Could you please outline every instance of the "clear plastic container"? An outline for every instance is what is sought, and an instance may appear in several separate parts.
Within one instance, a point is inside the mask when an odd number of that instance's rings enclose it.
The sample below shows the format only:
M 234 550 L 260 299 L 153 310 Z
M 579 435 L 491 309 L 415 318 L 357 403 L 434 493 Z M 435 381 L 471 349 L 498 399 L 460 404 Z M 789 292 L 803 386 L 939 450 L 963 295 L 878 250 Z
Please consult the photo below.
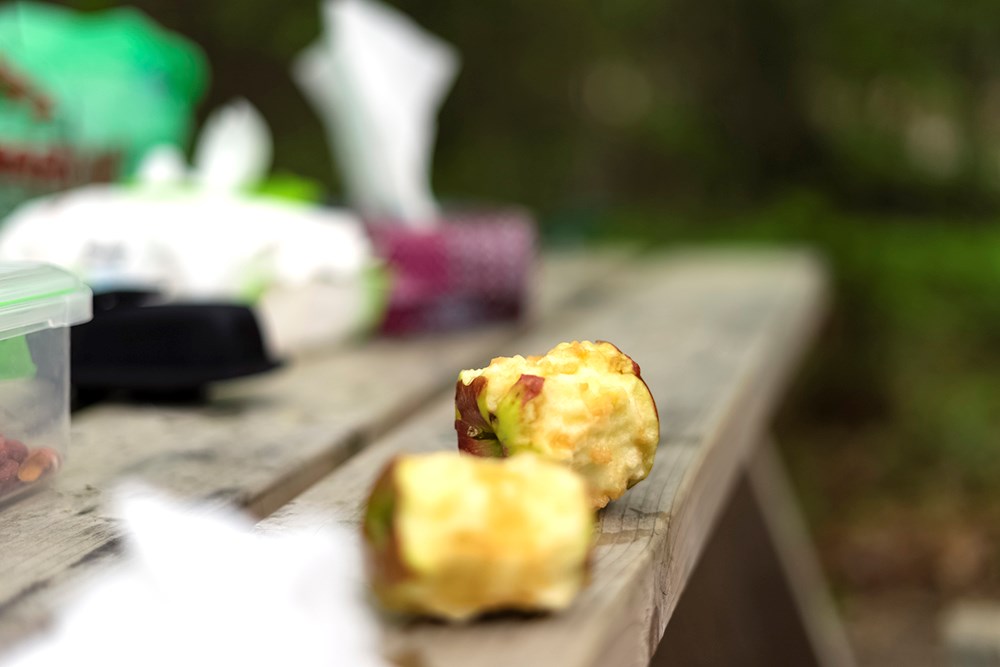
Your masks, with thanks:
M 50 265 L 4 261 L 0 265 L 0 503 L 36 487 L 52 478 L 62 464 L 69 442 L 69 327 L 91 317 L 91 290 L 72 275 Z

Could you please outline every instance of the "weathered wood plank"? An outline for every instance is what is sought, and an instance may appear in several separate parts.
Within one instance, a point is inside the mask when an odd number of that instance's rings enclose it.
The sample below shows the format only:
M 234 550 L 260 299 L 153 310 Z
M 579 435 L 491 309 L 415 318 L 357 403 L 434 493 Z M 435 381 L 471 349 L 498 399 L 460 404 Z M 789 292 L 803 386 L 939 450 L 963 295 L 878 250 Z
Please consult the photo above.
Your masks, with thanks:
M 317 480 L 372 439 L 396 426 L 436 393 L 453 383 L 456 371 L 489 356 L 499 346 L 626 264 L 633 252 L 628 248 L 597 252 L 577 252 L 546 257 L 541 269 L 541 285 L 533 319 L 519 326 L 496 326 L 465 333 L 401 340 L 381 340 L 302 358 L 275 374 L 221 385 L 207 404 L 198 406 L 104 405 L 88 409 L 75 417 L 69 462 L 51 488 L 2 510 L 0 521 L 0 648 L 38 625 L 61 594 L 62 583 L 85 577 L 95 561 L 114 552 L 118 529 L 101 504 L 105 493 L 123 478 L 137 478 L 180 495 L 242 504 L 262 517 Z
M 562 338 L 608 338 L 638 360 L 660 408 L 664 436 L 651 476 L 601 512 L 601 534 L 595 549 L 593 581 L 570 610 L 553 616 L 525 618 L 504 616 L 460 627 L 421 622 L 403 624 L 386 620 L 387 651 L 424 667 L 459 665 L 647 665 L 713 525 L 754 442 L 759 439 L 793 363 L 819 318 L 824 287 L 823 270 L 811 256 L 802 253 L 684 254 L 619 275 L 602 287 L 615 297 L 594 295 L 599 307 L 570 308 L 560 320 L 544 321 L 537 331 L 503 348 L 503 352 L 539 353 Z M 455 448 L 452 397 L 446 392 L 427 411 L 388 435 L 260 525 L 263 531 L 279 531 L 294 526 L 331 522 L 358 523 L 365 492 L 382 466 L 397 453 Z

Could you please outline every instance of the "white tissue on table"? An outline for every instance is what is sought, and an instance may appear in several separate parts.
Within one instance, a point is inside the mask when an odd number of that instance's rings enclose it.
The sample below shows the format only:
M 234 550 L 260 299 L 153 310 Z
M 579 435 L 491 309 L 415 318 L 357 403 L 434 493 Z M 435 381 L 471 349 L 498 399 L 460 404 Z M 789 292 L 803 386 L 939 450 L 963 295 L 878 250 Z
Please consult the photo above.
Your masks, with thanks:
M 188 167 L 182 152 L 176 145 L 168 144 L 154 147 L 145 154 L 137 169 L 137 180 L 141 185 L 157 187 L 188 185 L 211 191 L 239 192 L 248 190 L 262 181 L 270 170 L 273 146 L 270 130 L 258 110 L 245 99 L 238 98 L 212 112 L 201 129 L 195 146 L 192 167 Z
M 26 202 L 7 217 L 0 233 L 0 259 L 49 262 L 71 270 L 97 291 L 135 289 L 161 292 L 165 300 L 224 301 L 255 304 L 269 349 L 280 355 L 341 340 L 370 325 L 374 299 L 371 272 L 377 261 L 360 219 L 346 211 L 272 198 L 248 196 L 245 191 L 266 174 L 270 159 L 270 136 L 262 117 L 245 101 L 236 101 L 213 114 L 198 140 L 195 169 L 189 170 L 178 148 L 158 147 L 149 152 L 138 169 L 139 183 L 131 186 L 92 185 Z
M 188 168 L 182 151 L 177 146 L 170 144 L 164 144 L 151 149 L 145 154 L 136 171 L 136 178 L 140 184 L 156 187 L 176 186 L 183 183 L 188 177 Z
M 251 187 L 265 178 L 271 166 L 272 142 L 269 128 L 260 113 L 247 100 L 239 99 L 213 112 L 207 119 L 201 130 L 193 158 L 192 178 L 198 186 L 214 190 L 233 191 Z
M 146 289 L 161 292 L 167 300 L 256 302 L 269 346 L 278 354 L 344 338 L 364 326 L 370 315 L 370 287 L 367 274 L 373 264 L 373 251 L 357 217 L 345 212 L 275 199 L 253 199 L 222 193 L 180 190 L 156 196 L 140 188 L 94 185 L 32 201 L 11 214 L 0 233 L 0 259 L 42 261 L 68 268 L 99 292 L 120 289 Z
M 184 506 L 144 489 L 134 489 L 120 498 L 120 512 L 127 537 L 124 562 L 86 589 L 56 620 L 53 630 L 4 662 L 4 667 L 34 667 L 62 665 L 104 665 L 108 667 L 157 667 L 238 665 L 245 667 L 292 665 L 299 667 L 388 667 L 378 653 L 379 637 L 372 610 L 365 601 L 358 540 L 344 529 L 324 524 L 322 529 L 267 535 L 254 534 L 249 519 L 235 513 Z
M 451 46 L 420 28 L 405 15 L 374 0 L 328 0 L 323 4 L 324 35 L 300 55 L 293 69 L 294 76 L 322 117 L 339 165 L 350 203 L 367 217 L 397 220 L 417 227 L 433 224 L 437 209 L 430 187 L 431 158 L 435 139 L 437 111 L 458 70 L 458 55 Z

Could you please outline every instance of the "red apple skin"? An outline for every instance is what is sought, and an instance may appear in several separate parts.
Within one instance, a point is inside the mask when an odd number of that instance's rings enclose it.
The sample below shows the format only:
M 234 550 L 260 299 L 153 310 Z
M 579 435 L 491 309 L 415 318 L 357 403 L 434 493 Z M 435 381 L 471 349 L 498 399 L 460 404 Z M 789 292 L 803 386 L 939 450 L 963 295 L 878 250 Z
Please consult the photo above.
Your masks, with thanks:
M 506 457 L 509 453 L 496 437 L 492 426 L 480 412 L 477 399 L 481 392 L 486 390 L 487 378 L 481 376 L 474 379 L 472 383 L 466 385 L 459 380 L 456 384 L 456 392 L 455 399 L 457 418 L 454 425 L 458 436 L 459 451 L 476 456 Z
M 460 420 L 455 420 L 455 428 L 458 434 L 458 448 L 463 453 L 476 456 L 486 457 L 503 458 L 509 455 L 507 448 L 499 442 L 498 438 L 478 438 L 467 435 L 470 429 L 466 423 Z
M 456 384 L 456 395 L 455 399 L 457 418 L 454 424 L 458 437 L 458 447 L 461 452 L 477 456 L 494 457 L 507 457 L 509 453 L 507 447 L 496 438 L 493 425 L 481 414 L 477 399 L 484 390 L 488 381 L 486 377 L 481 376 L 474 379 L 472 383 L 465 385 L 460 379 Z M 544 385 L 544 378 L 534 375 L 522 374 L 515 386 L 520 392 L 522 405 L 540 394 Z
M 488 379 L 482 375 L 474 379 L 470 384 L 466 385 L 459 380 L 456 384 L 455 404 L 459 420 L 465 423 L 472 429 L 477 429 L 477 434 L 492 431 L 491 426 L 479 410 L 477 397 L 485 390 Z
M 523 405 L 540 394 L 543 388 L 545 380 L 544 378 L 536 375 L 522 374 L 513 387 L 520 391 L 521 404 Z

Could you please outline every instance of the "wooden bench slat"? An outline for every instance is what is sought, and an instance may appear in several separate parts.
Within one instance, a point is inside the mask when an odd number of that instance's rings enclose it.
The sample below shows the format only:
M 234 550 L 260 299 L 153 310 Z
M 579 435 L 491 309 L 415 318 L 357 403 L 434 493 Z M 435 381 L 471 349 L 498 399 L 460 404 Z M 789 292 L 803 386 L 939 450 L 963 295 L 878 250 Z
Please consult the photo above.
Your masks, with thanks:
M 752 445 L 761 438 L 768 417 L 798 355 L 818 321 L 824 290 L 823 270 L 810 255 L 791 252 L 696 253 L 645 263 L 595 289 L 595 307 L 568 308 L 560 318 L 546 320 L 536 331 L 503 348 L 504 353 L 540 353 L 563 338 L 609 338 L 638 361 L 661 409 L 662 444 L 651 476 L 601 512 L 601 533 L 595 548 L 593 581 L 570 610 L 556 615 L 527 618 L 504 616 L 463 626 L 386 621 L 385 628 L 389 653 L 425 667 L 537 665 L 646 665 L 652 655 L 715 520 Z M 260 525 L 263 532 L 328 522 L 358 523 L 367 489 L 386 462 L 398 453 L 455 448 L 452 396 L 446 391 L 422 414 L 393 431 Z
M 262 517 L 322 477 L 378 435 L 392 429 L 453 381 L 456 369 L 473 364 L 522 331 L 553 312 L 627 263 L 635 250 L 625 247 L 598 252 L 571 252 L 547 256 L 541 265 L 541 285 L 533 317 L 520 325 L 495 326 L 464 333 L 400 340 L 384 339 L 330 353 L 309 355 L 270 375 L 221 385 L 206 406 L 101 405 L 75 415 L 69 461 L 50 489 L 0 510 L 0 645 L 5 646 L 39 624 L 61 592 L 63 583 L 85 578 L 93 562 L 114 551 L 119 530 L 102 505 L 105 492 L 123 478 L 136 478 L 182 496 L 245 505 Z

